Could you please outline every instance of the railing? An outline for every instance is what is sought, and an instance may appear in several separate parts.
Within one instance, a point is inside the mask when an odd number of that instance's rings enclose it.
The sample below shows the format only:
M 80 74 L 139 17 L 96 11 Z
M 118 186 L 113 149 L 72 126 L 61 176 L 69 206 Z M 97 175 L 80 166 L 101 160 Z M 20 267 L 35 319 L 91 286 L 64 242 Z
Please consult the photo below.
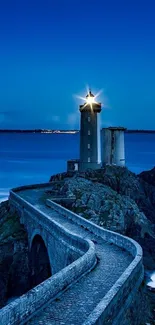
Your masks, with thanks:
M 42 217 L 44 221 L 46 220 L 47 224 L 51 229 L 55 228 L 55 231 L 59 232 L 59 236 L 64 236 L 64 239 L 70 241 L 70 237 L 72 240 L 72 244 L 77 245 L 78 249 L 85 251 L 82 256 L 66 267 L 25 294 L 0 310 L 0 325 L 17 325 L 22 324 L 33 314 L 45 305 L 49 301 L 55 299 L 56 295 L 92 269 L 95 265 L 97 261 L 95 251 L 95 247 L 91 240 L 86 240 L 66 230 L 61 226 L 52 221 L 46 214 L 40 211 L 27 202 L 12 191 L 10 193 L 10 201 L 14 206 L 22 204 L 21 207 L 32 213 L 33 210 L 34 216 L 38 216 L 38 222 L 41 222 L 39 217 Z
M 72 246 L 76 248 L 80 251 L 85 252 L 89 249 L 88 248 L 86 241 L 81 238 L 81 240 L 75 235 L 67 230 L 61 225 L 55 221 L 51 220 L 51 218 L 45 213 L 41 211 L 30 203 L 25 200 L 12 191 L 10 191 L 10 197 L 11 205 L 12 205 L 16 208 L 22 213 L 22 212 L 26 211 L 27 215 L 31 217 L 36 223 L 46 230 L 55 238 L 61 238 L 65 242 L 68 244 L 72 243 Z M 21 218 L 22 223 L 24 223 L 24 221 L 22 217 Z
M 103 324 L 109 325 L 114 323 L 119 325 L 122 313 L 122 307 L 124 311 L 130 304 L 131 300 L 142 281 L 144 276 L 144 270 L 142 262 L 142 248 L 137 242 L 132 239 L 117 233 L 107 230 L 96 225 L 90 221 L 83 218 L 75 214 L 75 213 L 48 199 L 46 202 L 47 205 L 58 212 L 79 225 L 81 225 L 97 236 L 102 238 L 106 241 L 114 244 L 124 249 L 130 253 L 134 258 L 132 262 L 101 301 L 96 307 L 85 322 L 84 325 Z
M 88 230 L 92 233 L 108 242 L 112 243 L 124 249 L 133 256 L 133 260 L 124 272 L 100 302 L 89 316 L 85 322 L 84 325 L 102 324 L 111 325 L 121 324 L 121 319 L 123 311 L 131 304 L 131 299 L 142 282 L 143 276 L 142 254 L 142 250 L 138 243 L 131 239 L 119 234 L 102 228 L 66 209 L 55 202 L 47 200 L 47 205 L 62 215 L 71 220 L 78 225 Z M 84 255 L 62 270 L 47 280 L 1 310 L 0 315 L 1 325 L 15 325 L 20 324 L 43 306 L 50 300 L 55 298 L 55 296 L 67 286 L 71 284 L 78 278 L 93 268 L 96 262 L 95 247 L 91 241 L 87 241 L 88 250 Z M 42 212 L 20 197 L 18 195 L 18 191 L 26 189 L 51 186 L 53 184 L 47 183 L 43 185 L 24 186 L 16 189 L 10 193 L 10 199 L 14 205 L 15 202 L 26 209 L 30 213 L 34 213 L 34 218 L 38 216 L 38 222 L 41 222 L 41 216 L 43 219 L 45 224 L 49 229 L 50 221 L 51 223 L 49 216 Z M 65 236 L 65 240 L 69 240 L 68 237 L 73 236 L 75 240 L 74 243 L 76 246 L 76 240 L 81 242 L 83 248 L 82 238 L 74 235 L 66 230 L 60 225 L 55 223 L 54 225 L 59 232 Z

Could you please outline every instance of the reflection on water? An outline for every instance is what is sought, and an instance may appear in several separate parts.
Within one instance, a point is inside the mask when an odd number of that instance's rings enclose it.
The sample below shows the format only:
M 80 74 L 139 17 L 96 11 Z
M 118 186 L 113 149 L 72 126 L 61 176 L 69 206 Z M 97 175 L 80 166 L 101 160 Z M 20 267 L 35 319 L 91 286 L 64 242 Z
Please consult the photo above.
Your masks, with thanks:
M 8 198 L 8 196 L 4 197 L 5 196 L 1 197 L 0 195 L 0 203 L 6 201 Z M 8 194 L 9 196 L 9 193 Z
M 9 193 L 9 188 L 0 188 L 0 202 L 2 202 L 6 200 L 7 200 Z
M 155 272 L 151 273 L 150 274 L 150 281 L 147 282 L 147 285 L 153 288 L 155 288 Z

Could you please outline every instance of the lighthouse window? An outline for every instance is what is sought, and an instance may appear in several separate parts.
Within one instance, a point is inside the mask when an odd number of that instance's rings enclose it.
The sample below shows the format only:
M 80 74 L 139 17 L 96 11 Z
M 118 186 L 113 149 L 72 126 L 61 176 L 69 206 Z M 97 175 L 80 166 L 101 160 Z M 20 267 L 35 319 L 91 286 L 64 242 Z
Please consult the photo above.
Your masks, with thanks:
M 90 144 L 88 144 L 88 149 L 90 149 Z
M 88 135 L 90 135 L 90 130 L 88 130 Z
M 91 119 L 89 115 L 88 117 L 88 121 L 89 123 Z
M 88 157 L 88 162 L 90 162 L 90 157 Z

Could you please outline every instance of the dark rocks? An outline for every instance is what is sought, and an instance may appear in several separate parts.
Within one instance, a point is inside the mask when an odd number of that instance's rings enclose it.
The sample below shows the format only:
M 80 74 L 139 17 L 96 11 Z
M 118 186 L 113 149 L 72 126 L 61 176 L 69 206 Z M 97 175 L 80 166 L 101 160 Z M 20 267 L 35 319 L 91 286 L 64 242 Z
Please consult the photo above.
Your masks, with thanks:
M 155 223 L 155 187 L 147 183 L 140 177 L 130 171 L 126 168 L 115 166 L 106 166 L 104 169 L 98 170 L 90 172 L 86 172 L 85 178 L 90 179 L 94 177 L 98 178 L 98 182 L 99 182 L 110 187 L 118 193 L 129 197 L 135 201 L 139 208 L 147 217 L 151 222 Z
M 30 279 L 29 264 L 28 253 L 28 249 L 27 245 L 23 243 L 19 243 L 19 245 L 18 249 L 16 253 L 14 253 L 12 263 L 11 263 L 8 275 L 9 275 L 8 282 L 8 291 L 7 293 L 8 297 L 16 296 L 20 296 L 24 293 L 28 291 L 30 288 Z
M 75 200 L 67 203 L 67 208 L 101 226 L 114 231 L 119 232 L 136 240 L 143 247 L 144 261 L 145 269 L 155 270 L 155 167 L 150 171 L 137 175 L 131 172 L 126 168 L 114 166 L 108 166 L 99 170 L 91 170 L 81 173 L 76 172 L 73 176 L 63 172 L 62 177 L 55 177 L 62 180 L 67 184 L 68 192 L 73 198 L 75 195 Z M 149 295 L 149 291 L 145 284 L 143 283 L 133 300 L 122 324 L 127 325 L 131 325 L 154 324 L 154 317 L 153 313 L 154 307 L 154 302 L 151 295 Z M 63 191 L 63 183 L 61 191 Z M 50 179 L 55 181 L 55 178 Z
M 7 291 L 8 285 L 8 272 L 5 271 L 8 269 L 8 266 L 12 260 L 11 256 L 9 256 L 5 258 L 0 265 L 0 307 L 4 306 L 5 303 L 7 298 L 7 293 L 8 289 Z
M 55 174 L 57 175 L 52 175 L 50 178 L 50 182 L 58 182 L 62 181 L 67 178 L 73 177 L 75 174 L 75 172 L 63 172 L 65 173 Z
M 139 177 L 140 178 L 151 185 L 155 186 L 155 167 L 150 170 L 142 172 L 138 175 Z
M 155 187 L 146 182 L 138 176 L 125 168 L 114 166 L 106 166 L 105 168 L 98 170 L 88 170 L 82 174 L 77 172 L 71 176 L 67 173 L 60 174 L 63 176 L 57 178 L 63 179 L 63 183 L 60 188 L 60 193 L 66 193 L 66 196 L 75 197 L 77 198 L 73 201 L 69 203 L 67 207 L 78 214 L 106 228 L 126 235 L 136 240 L 143 247 L 144 255 L 144 263 L 146 267 L 151 270 L 155 270 L 155 254 L 154 250 L 155 244 L 155 227 L 154 223 L 155 217 Z M 67 192 L 63 189 L 67 187 Z
M 29 273 L 28 250 L 27 236 L 23 227 L 20 223 L 19 218 L 15 211 L 11 210 L 8 201 L 0 204 L 0 307 L 4 306 L 8 298 L 15 296 L 19 296 L 26 292 L 29 288 Z
M 127 309 L 126 314 L 121 324 L 124 325 L 144 325 L 148 324 L 153 325 L 153 313 L 151 310 L 150 306 L 151 302 L 149 297 L 148 295 L 147 288 L 144 282 L 143 282 L 135 296 L 134 296 L 132 300 L 129 308 Z

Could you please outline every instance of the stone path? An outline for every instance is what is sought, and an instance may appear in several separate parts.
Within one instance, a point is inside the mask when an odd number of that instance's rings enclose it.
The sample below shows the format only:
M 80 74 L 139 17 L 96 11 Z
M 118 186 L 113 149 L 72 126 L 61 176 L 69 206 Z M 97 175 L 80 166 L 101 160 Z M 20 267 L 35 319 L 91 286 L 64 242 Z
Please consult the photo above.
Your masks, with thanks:
M 44 324 L 49 325 L 53 324 L 56 325 L 70 325 L 83 324 L 89 315 L 117 280 L 134 258 L 125 251 L 113 245 L 94 235 L 66 218 L 50 208 L 46 207 L 41 201 L 40 198 L 45 190 L 45 188 L 40 190 L 36 189 L 24 191 L 17 193 L 27 201 L 31 203 L 42 211 L 48 214 L 52 220 L 55 220 L 66 227 L 65 228 L 85 238 L 90 239 L 95 243 L 96 252 L 98 259 L 98 263 L 95 268 L 91 272 L 84 276 L 63 293 L 56 299 L 50 303 L 41 311 L 35 316 L 34 316 L 27 322 L 24 324 L 31 325 L 40 325 Z

